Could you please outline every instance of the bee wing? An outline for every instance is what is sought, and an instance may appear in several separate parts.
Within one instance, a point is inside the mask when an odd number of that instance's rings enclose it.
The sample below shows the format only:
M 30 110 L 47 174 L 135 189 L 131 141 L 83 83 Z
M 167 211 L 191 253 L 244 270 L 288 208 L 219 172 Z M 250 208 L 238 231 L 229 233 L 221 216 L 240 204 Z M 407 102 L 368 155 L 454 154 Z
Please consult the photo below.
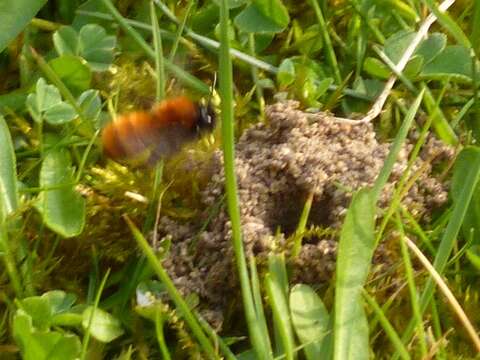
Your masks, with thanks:
M 152 138 L 151 150 L 148 162 L 151 165 L 155 164 L 159 159 L 171 156 L 180 150 L 185 143 L 192 141 L 196 138 L 196 133 L 190 129 L 184 127 L 180 125 L 171 125 L 165 127 Z

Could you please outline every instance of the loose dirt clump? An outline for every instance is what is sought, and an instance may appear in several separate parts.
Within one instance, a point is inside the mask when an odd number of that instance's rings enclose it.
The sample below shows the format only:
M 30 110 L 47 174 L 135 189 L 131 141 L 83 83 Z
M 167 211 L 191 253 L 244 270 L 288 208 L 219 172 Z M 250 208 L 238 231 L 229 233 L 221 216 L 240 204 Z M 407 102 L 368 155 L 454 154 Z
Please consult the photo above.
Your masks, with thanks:
M 311 114 L 300 111 L 297 102 L 287 101 L 269 106 L 267 110 L 269 125 L 259 124 L 247 130 L 240 139 L 236 147 L 236 167 L 243 236 L 247 254 L 254 254 L 260 262 L 274 248 L 288 249 L 287 239 L 295 230 L 307 196 L 313 193 L 313 201 L 308 224 L 319 229 L 330 229 L 330 235 L 307 237 L 294 265 L 296 280 L 311 283 L 320 282 L 330 278 L 335 264 L 337 234 L 349 204 L 353 191 L 373 184 L 387 156 L 390 144 L 377 142 L 373 128 L 369 122 L 356 125 L 337 121 L 326 114 Z M 216 151 L 209 168 L 212 178 L 203 192 L 202 201 L 207 209 L 202 224 L 179 224 L 167 217 L 161 219 L 159 231 L 172 237 L 171 251 L 164 264 L 178 287 L 185 293 L 195 292 L 210 305 L 222 308 L 231 300 L 238 297 L 238 292 L 233 292 L 237 285 L 231 242 L 231 229 L 226 206 L 221 206 L 224 193 L 224 181 L 222 152 Z M 420 218 L 431 213 L 432 209 L 441 205 L 448 199 L 445 185 L 432 175 L 432 160 L 453 158 L 453 151 L 432 138 L 425 145 L 420 157 L 415 162 L 412 173 L 420 174 L 402 202 L 416 218 Z M 387 206 L 394 186 L 406 169 L 408 156 L 413 146 L 408 142 L 403 148 L 387 185 L 382 194 L 379 206 Z M 200 231 L 207 218 L 211 219 L 205 228 Z

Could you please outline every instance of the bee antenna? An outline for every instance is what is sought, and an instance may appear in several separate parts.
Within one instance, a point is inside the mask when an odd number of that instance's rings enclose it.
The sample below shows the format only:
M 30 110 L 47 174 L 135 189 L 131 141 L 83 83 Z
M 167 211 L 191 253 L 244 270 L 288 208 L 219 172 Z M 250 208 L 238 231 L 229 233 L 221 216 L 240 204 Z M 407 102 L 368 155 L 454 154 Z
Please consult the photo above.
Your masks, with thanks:
M 213 96 L 213 93 L 215 89 L 217 78 L 217 72 L 214 72 L 214 75 L 212 84 L 210 88 L 210 92 L 207 100 L 207 104 L 210 104 L 211 100 Z

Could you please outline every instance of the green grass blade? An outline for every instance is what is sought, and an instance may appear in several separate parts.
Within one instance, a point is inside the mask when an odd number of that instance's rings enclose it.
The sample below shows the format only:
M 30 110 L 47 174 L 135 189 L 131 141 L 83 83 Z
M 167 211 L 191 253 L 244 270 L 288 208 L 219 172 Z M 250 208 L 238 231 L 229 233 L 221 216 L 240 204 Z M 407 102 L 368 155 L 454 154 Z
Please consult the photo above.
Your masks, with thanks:
M 220 359 L 210 341 L 206 336 L 196 318 L 185 301 L 180 294 L 148 243 L 142 234 L 131 220 L 126 215 L 124 218 L 128 225 L 137 243 L 150 265 L 154 270 L 158 277 L 165 287 L 165 289 L 177 308 L 181 313 L 185 321 L 198 341 L 208 359 Z
M 184 16 L 181 22 L 178 26 L 175 38 L 174 39 L 170 52 L 169 57 L 169 61 L 173 61 L 181 38 L 185 28 L 186 22 L 187 20 L 193 5 L 194 5 L 194 0 L 189 0 Z
M 233 101 L 233 85 L 232 62 L 230 55 L 229 22 L 229 12 L 226 0 L 222 0 L 220 8 L 220 42 L 221 42 L 219 54 L 219 92 L 221 99 L 222 133 L 222 141 L 224 161 L 225 182 L 225 186 L 227 198 L 227 205 L 231 223 L 232 231 L 232 241 L 241 289 L 243 302 L 251 343 L 259 359 L 267 359 L 271 356 L 265 346 L 265 342 L 260 338 L 262 335 L 261 327 L 255 309 L 244 250 L 242 238 L 240 215 L 235 167 L 234 126 Z
M 198 321 L 206 333 L 218 346 L 224 355 L 226 360 L 234 360 L 237 358 L 236 357 L 225 342 L 209 324 L 196 313 Z
M 370 190 L 362 189 L 354 195 L 343 225 L 338 246 L 336 270 L 334 325 L 334 359 L 339 360 L 356 359 L 354 360 L 369 359 L 368 325 L 361 297 L 361 292 L 368 274 L 375 244 L 374 229 L 375 207 L 375 198 Z
M 375 201 L 380 195 L 383 188 L 387 182 L 397 158 L 398 154 L 401 149 L 401 147 L 407 136 L 421 102 L 424 94 L 424 90 L 422 90 L 417 97 L 410 108 L 403 122 L 401 127 L 398 132 L 392 145 L 389 153 L 387 157 L 380 173 L 377 178 L 372 190 Z
M 325 46 L 326 57 L 329 64 L 333 71 L 337 85 L 342 83 L 342 79 L 340 71 L 336 57 L 327 27 L 322 11 L 319 5 L 318 0 L 309 0 L 314 10 L 320 29 L 321 35 L 323 39 Z
M 161 311 L 158 307 L 156 310 L 155 325 L 156 335 L 160 350 L 162 355 L 162 359 L 165 360 L 171 360 L 170 351 L 169 353 L 168 347 L 165 340 L 164 331 L 164 321 L 162 313 L 161 315 Z
M 376 315 L 386 334 L 392 343 L 392 344 L 402 359 L 407 360 L 411 359 L 408 351 L 402 342 L 398 334 L 393 327 L 379 305 L 377 303 L 374 298 L 370 296 L 367 292 L 363 292 L 363 296 L 373 311 Z
M 479 1 L 475 1 L 474 6 L 474 12 L 472 17 L 471 26 L 472 31 L 471 36 L 470 36 L 473 48 L 476 53 L 478 58 L 480 55 L 480 3 Z
M 443 112 L 435 100 L 429 88 L 425 86 L 425 95 L 423 100 L 426 108 L 429 114 L 432 118 L 432 125 L 436 132 L 439 137 L 448 144 L 452 145 L 456 145 L 458 142 L 458 138 L 451 125 L 448 121 Z
M 298 224 L 293 237 L 293 241 L 292 254 L 291 256 L 294 260 L 300 253 L 302 245 L 303 234 L 306 228 L 307 223 L 313 201 L 313 197 L 314 193 L 310 192 L 305 202 Z
M 258 70 L 255 66 L 251 66 L 251 75 L 255 88 L 256 99 L 258 104 L 260 116 L 261 120 L 264 121 L 265 105 L 265 101 L 263 93 L 263 88 L 259 82 L 259 74 Z M 255 58 L 255 34 L 251 33 L 248 36 L 248 42 L 250 55 Z
M 265 286 L 272 311 L 275 329 L 278 335 L 280 342 L 277 349 L 282 351 L 278 355 L 282 354 L 287 360 L 294 360 L 294 344 L 292 327 L 289 313 L 288 304 L 285 296 L 282 290 L 280 282 L 270 273 L 266 275 L 265 282 Z
M 101 295 L 106 284 L 106 282 L 110 273 L 110 269 L 108 269 L 103 278 L 99 286 L 93 305 L 93 311 L 91 312 L 88 325 L 86 329 L 82 343 L 82 349 L 81 353 L 80 360 L 84 360 L 86 358 L 87 352 L 88 347 L 91 334 L 90 335 L 90 330 L 93 322 L 95 311 L 98 307 L 100 301 Z
M 294 356 L 295 341 L 294 340 L 289 308 L 288 307 L 288 281 L 286 269 L 285 258 L 283 254 L 271 254 L 268 259 L 269 271 L 266 277 L 265 281 L 268 298 L 273 314 L 274 326 L 275 333 L 280 342 L 277 343 L 276 354 L 278 355 L 283 354 L 287 360 L 292 360 Z
M 261 339 L 265 342 L 262 346 L 267 354 L 271 354 L 273 353 L 268 330 L 268 327 L 263 306 L 259 277 L 257 270 L 256 262 L 254 256 L 249 256 L 249 263 L 251 278 L 251 283 L 254 303 L 257 319 L 258 326 L 261 333 Z
M 417 299 L 419 298 L 414 277 L 414 271 L 407 246 L 402 239 L 406 235 L 403 227 L 402 220 L 398 214 L 395 218 L 398 232 L 399 230 L 401 237 L 399 240 L 404 265 L 406 278 L 409 291 L 411 304 L 413 315 L 416 325 L 422 358 L 425 358 L 428 353 L 425 330 L 423 326 L 422 316 Z M 401 350 L 397 347 L 397 351 L 401 354 Z
M 156 100 L 159 101 L 165 98 L 165 80 L 166 82 L 164 67 L 164 57 L 163 52 L 162 39 L 155 8 L 153 1 L 150 1 L 150 10 L 152 26 L 154 48 L 155 54 L 155 64 L 157 80 L 156 83 Z
M 7 227 L 5 223 L 0 224 L 0 247 L 1 257 L 4 263 L 6 272 L 7 272 L 11 285 L 17 298 L 23 298 L 23 290 L 18 270 L 16 266 L 15 259 L 14 255 L 10 246 L 10 241 L 8 236 Z

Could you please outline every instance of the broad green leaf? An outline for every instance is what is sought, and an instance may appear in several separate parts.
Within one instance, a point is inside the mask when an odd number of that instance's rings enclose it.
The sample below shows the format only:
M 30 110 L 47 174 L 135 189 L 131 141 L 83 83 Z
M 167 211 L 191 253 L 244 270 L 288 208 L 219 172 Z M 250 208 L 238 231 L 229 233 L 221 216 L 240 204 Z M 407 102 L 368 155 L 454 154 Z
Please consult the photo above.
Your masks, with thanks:
M 321 80 L 316 77 L 313 73 L 312 75 L 306 77 L 300 85 L 301 87 L 301 97 L 305 103 L 309 106 L 313 106 L 314 107 L 318 105 L 317 101 L 320 97 L 326 93 L 329 87 L 333 82 L 333 78 L 325 78 Z
M 14 112 L 23 111 L 25 106 L 25 102 L 28 94 L 28 89 L 24 88 L 20 88 L 7 93 L 0 95 L 0 113 L 4 109 L 9 109 Z
M 353 359 L 360 360 L 369 358 L 369 337 L 368 326 L 362 300 L 361 293 L 369 271 L 375 245 L 374 229 L 375 209 L 375 200 L 371 191 L 363 189 L 354 195 L 343 224 L 338 247 L 336 273 L 334 323 L 334 360 L 340 360 Z
M 322 358 L 328 358 L 324 352 L 322 353 L 322 342 L 331 330 L 329 326 L 330 317 L 325 306 L 320 298 L 310 286 L 303 284 L 297 284 L 292 288 L 289 299 L 291 318 L 297 335 L 303 348 L 307 360 L 314 360 Z M 323 349 L 325 351 L 325 346 Z
M 101 111 L 101 105 L 102 107 L 101 101 L 98 90 L 89 89 L 81 94 L 78 100 L 78 106 L 82 109 L 82 113 L 84 117 L 92 121 L 92 122 L 98 129 L 98 121 Z
M 384 51 L 387 56 L 392 62 L 393 64 L 397 64 L 407 48 L 409 46 L 416 34 L 415 32 L 407 31 L 401 31 L 388 38 L 385 43 Z M 412 77 L 417 75 L 420 71 L 424 61 L 420 56 L 414 55 L 409 61 L 403 72 L 406 77 Z M 379 74 L 383 74 L 384 79 L 389 76 L 391 72 L 388 67 L 378 60 L 376 60 L 373 64 L 369 64 L 368 70 L 376 76 L 382 78 Z M 388 71 L 388 75 L 385 75 L 386 71 Z
M 28 24 L 31 20 L 43 6 L 46 2 L 46 0 L 2 0 L 0 3 L 0 50 L 1 53 L 7 46 Z
M 439 53 L 445 49 L 447 41 L 446 35 L 441 33 L 432 33 L 428 38 L 421 42 L 418 48 L 416 49 L 415 54 L 420 56 L 424 58 L 424 63 L 428 63 L 434 59 Z
M 35 93 L 32 93 L 27 96 L 25 104 L 28 111 L 35 122 L 40 123 L 42 122 L 42 114 L 39 108 L 38 107 L 37 97 Z
M 46 110 L 44 116 L 47 122 L 53 125 L 59 125 L 64 124 L 73 120 L 77 115 L 75 110 L 70 104 L 63 102 L 55 105 Z
M 235 25 L 242 31 L 250 33 L 275 33 L 283 31 L 290 21 L 287 9 L 284 6 L 280 0 L 255 0 L 240 13 L 235 18 Z
M 365 79 L 360 77 L 360 78 L 354 81 L 354 84 L 353 89 L 358 92 L 365 95 L 370 97 L 373 98 L 377 97 L 379 93 L 383 90 L 384 86 L 385 83 L 376 79 Z
M 429 63 L 425 65 L 420 75 L 423 78 L 440 80 L 449 78 L 454 80 L 465 81 L 470 81 L 472 74 L 472 66 L 470 54 L 470 50 L 469 49 L 459 45 L 454 45 L 452 46 L 448 46 Z
M 53 36 L 53 40 L 54 44 L 56 50 L 59 55 L 78 55 L 79 49 L 79 41 L 77 32 L 72 27 L 68 26 L 63 26 L 55 32 Z
M 55 290 L 42 294 L 42 297 L 48 299 L 51 309 L 53 315 L 65 312 L 71 309 L 76 300 L 76 296 L 72 294 L 59 290 Z
M 277 24 L 285 28 L 288 24 L 290 20 L 287 8 L 283 4 L 281 0 L 253 0 L 252 2 L 263 15 L 271 19 Z
M 59 55 L 66 55 L 79 56 L 86 60 L 89 67 L 94 71 L 106 71 L 110 66 L 114 57 L 114 51 L 116 44 L 116 36 L 108 35 L 103 27 L 96 24 L 87 24 L 81 28 L 79 33 L 73 28 L 69 26 L 65 26 L 56 31 L 53 37 L 55 47 Z
M 114 51 L 116 44 L 116 36 L 108 35 L 103 27 L 95 24 L 89 24 L 82 27 L 79 33 L 79 55 L 83 57 L 87 61 L 89 66 L 95 71 L 104 71 L 109 68 L 114 58 Z
M 75 191 L 70 156 L 64 149 L 51 149 L 46 155 L 42 163 L 40 174 L 40 186 L 47 189 L 40 193 L 36 206 L 42 216 L 44 223 L 52 230 L 65 237 L 71 237 L 80 234 L 83 229 L 85 221 L 85 202 L 79 193 Z
M 334 80 L 334 79 L 329 77 L 322 80 L 317 83 L 316 84 L 316 92 L 315 94 L 316 98 L 314 99 L 318 99 L 326 93 L 330 86 L 331 85 L 333 84 Z
M 261 34 L 256 34 L 254 35 L 255 41 L 255 54 L 259 54 L 267 48 L 272 42 L 276 34 L 272 33 L 259 33 Z
M 295 68 L 294 64 L 292 60 L 287 58 L 287 59 L 283 60 L 279 67 L 277 75 L 277 79 L 278 83 L 281 88 L 285 87 L 291 84 L 295 81 Z
M 0 222 L 4 221 L 5 217 L 17 209 L 18 203 L 17 177 L 16 176 L 16 160 L 11 136 L 7 125 L 4 118 L 0 115 Z
M 384 49 L 385 54 L 387 55 L 394 64 L 397 64 L 400 59 L 404 53 L 407 47 L 409 46 L 416 34 L 415 32 L 407 30 L 402 30 L 389 37 L 385 42 Z
M 73 93 L 77 95 L 90 88 L 91 78 L 91 70 L 83 63 L 81 58 L 71 55 L 63 55 L 50 61 L 49 64 L 53 70 L 60 78 L 69 89 Z
M 376 58 L 371 57 L 367 57 L 364 62 L 363 66 L 363 70 L 370 75 L 376 78 L 383 79 L 383 80 L 388 79 L 388 78 L 391 74 L 391 72 L 389 68 L 380 60 Z
M 454 167 L 451 188 L 450 190 L 453 201 L 456 202 L 461 201 L 460 197 L 465 186 L 466 175 L 471 169 L 473 164 L 477 163 L 480 156 L 480 151 L 476 148 L 467 147 L 458 155 Z M 480 229 L 480 186 L 477 184 L 474 191 L 467 211 L 463 220 L 462 227 L 463 233 L 466 238 L 469 238 L 472 230 L 474 231 L 474 239 L 479 239 Z M 475 244 L 479 246 L 480 242 L 476 240 Z
M 52 310 L 50 304 L 49 299 L 44 297 L 38 296 L 33 296 L 21 300 L 19 307 L 27 314 L 31 317 L 33 326 L 41 331 L 47 331 L 50 326 L 52 314 Z
M 301 26 L 296 22 L 297 26 L 295 28 L 297 34 L 294 46 L 303 55 L 313 57 L 317 53 L 321 51 L 323 47 L 323 39 L 321 35 L 321 28 L 319 24 L 315 24 L 303 30 Z
M 91 305 L 83 312 L 83 316 L 82 325 L 84 329 L 88 329 L 93 337 L 102 342 L 106 343 L 111 341 L 122 335 L 124 332 L 122 328 L 119 320 L 114 317 L 110 314 L 98 308 L 94 309 Z M 94 310 L 93 318 L 90 325 L 90 320 L 92 313 Z
M 40 122 L 44 119 L 48 122 L 53 125 L 63 124 L 72 120 L 76 117 L 76 112 L 70 105 L 62 101 L 59 91 L 55 86 L 47 84 L 43 78 L 40 78 L 37 82 L 35 94 L 29 94 L 26 101 L 26 105 L 32 117 L 35 121 Z
M 37 109 L 42 112 L 51 107 L 61 102 L 61 96 L 57 88 L 52 85 L 48 85 L 45 80 L 45 79 L 41 78 L 37 81 L 36 88 L 36 101 Z
M 424 59 L 420 56 L 416 56 L 412 57 L 403 71 L 403 73 L 406 77 L 411 79 L 416 77 L 420 72 L 421 71 L 424 64 Z
M 74 295 L 63 292 L 64 291 L 55 290 L 45 293 L 40 296 L 33 296 L 19 300 L 19 308 L 26 314 L 30 316 L 33 326 L 40 331 L 48 331 L 52 325 L 53 320 L 53 316 L 70 310 L 76 299 Z
M 39 331 L 33 327 L 31 316 L 19 309 L 14 316 L 13 323 L 13 335 L 22 355 L 22 360 L 77 360 L 81 350 L 81 345 L 78 337 L 72 334 L 62 333 L 55 331 Z

